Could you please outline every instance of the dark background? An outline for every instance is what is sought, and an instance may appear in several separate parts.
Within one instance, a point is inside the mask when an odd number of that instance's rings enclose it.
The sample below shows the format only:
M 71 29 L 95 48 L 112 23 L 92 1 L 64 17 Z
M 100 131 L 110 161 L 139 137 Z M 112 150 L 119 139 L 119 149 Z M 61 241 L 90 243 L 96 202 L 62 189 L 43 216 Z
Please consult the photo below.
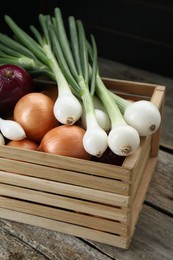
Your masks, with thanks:
M 33 24 L 39 27 L 38 16 L 39 13 L 49 14 L 54 15 L 54 7 L 60 7 L 65 23 L 66 23 L 68 15 L 72 15 L 77 19 L 81 19 L 84 24 L 87 36 L 91 33 L 95 36 L 97 44 L 99 57 L 105 58 L 139 68 L 173 78 L 173 0 L 153 0 L 149 1 L 135 0 L 119 0 L 109 1 L 111 0 L 95 1 L 88 0 L 80 1 L 76 0 L 70 1 L 46 0 L 38 1 L 23 1 L 23 4 L 17 1 L 11 2 L 8 1 L 4 2 L 4 7 L 1 6 L 0 11 L 0 32 L 11 33 L 4 21 L 4 14 L 10 15 L 16 22 L 22 28 L 29 32 L 29 25 Z

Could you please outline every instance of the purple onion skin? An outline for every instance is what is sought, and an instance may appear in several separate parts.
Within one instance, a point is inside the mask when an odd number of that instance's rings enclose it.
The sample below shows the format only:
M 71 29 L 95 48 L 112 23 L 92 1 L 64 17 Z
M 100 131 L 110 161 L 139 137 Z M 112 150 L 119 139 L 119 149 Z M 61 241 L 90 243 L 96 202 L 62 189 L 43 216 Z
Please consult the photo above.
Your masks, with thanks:
M 18 66 L 9 64 L 4 65 L 0 66 L 0 117 L 2 117 L 12 113 L 13 109 L 14 109 L 15 105 L 20 98 L 26 94 L 31 93 L 34 89 L 34 85 L 33 80 L 30 74 L 24 69 Z

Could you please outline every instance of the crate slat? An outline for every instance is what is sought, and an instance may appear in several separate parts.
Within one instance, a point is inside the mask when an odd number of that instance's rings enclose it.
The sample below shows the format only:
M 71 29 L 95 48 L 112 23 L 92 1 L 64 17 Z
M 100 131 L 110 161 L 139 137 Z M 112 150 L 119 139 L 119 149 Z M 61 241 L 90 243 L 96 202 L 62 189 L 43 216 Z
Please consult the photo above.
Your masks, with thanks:
M 0 195 L 21 199 L 34 202 L 34 203 L 38 203 L 43 204 L 54 206 L 65 209 L 76 211 L 83 213 L 92 214 L 98 216 L 103 217 L 114 220 L 116 216 L 117 210 L 117 208 L 115 207 L 102 204 L 85 201 L 67 197 L 48 193 L 19 187 L 0 183 Z M 122 196 L 118 196 L 116 201 L 117 207 L 121 207 L 128 208 L 129 201 L 129 197 Z
M 13 198 L 4 197 L 0 196 L 0 207 L 20 212 L 27 213 L 32 215 L 39 216 L 51 219 L 74 224 L 77 225 L 82 226 L 115 234 L 118 234 L 122 236 L 127 236 L 129 231 L 127 230 L 129 229 L 127 224 L 116 221 L 106 219 L 95 216 L 82 214 L 78 212 L 72 212 L 59 209 L 54 207 L 46 206 L 39 204 L 34 204 L 26 201 L 11 199 Z
M 97 230 L 81 227 L 71 224 L 65 223 L 58 221 L 52 220 L 45 218 L 31 215 L 20 212 L 12 211 L 7 209 L 1 208 L 0 211 L 0 217 L 3 218 L 7 219 L 11 219 L 11 215 L 13 215 L 13 220 L 19 222 L 37 226 L 68 234 L 93 240 L 103 243 L 108 244 L 113 246 L 117 246 L 121 248 L 127 248 L 129 238 L 118 236 L 108 233 L 102 232 Z
M 114 193 L 125 195 L 129 195 L 129 184 L 126 182 L 124 182 L 117 180 L 106 178 L 104 176 L 104 178 L 92 175 L 83 174 L 76 172 L 63 170 L 63 169 L 48 168 L 48 169 L 42 166 L 18 161 L 14 161 L 2 158 L 0 158 L 1 170 L 4 170 L 13 173 L 22 174 L 24 175 L 36 177 L 48 179 L 70 184 L 77 185 L 83 187 L 93 188 L 104 191 L 108 191 Z
M 130 233 L 131 233 L 130 237 L 132 238 L 133 234 L 135 230 L 135 226 L 138 220 L 140 213 L 142 209 L 144 199 L 145 199 L 148 188 L 150 182 L 152 177 L 152 173 L 153 173 L 156 166 L 157 161 L 157 157 L 151 157 L 148 162 L 146 166 L 146 168 L 143 174 L 142 179 L 135 197 L 132 207 L 130 216 L 131 222 L 130 226 L 131 230 Z
M 86 200 L 96 202 L 113 206 L 117 206 L 117 202 L 118 200 L 122 202 L 128 198 L 125 196 L 121 196 L 121 195 L 109 192 L 100 191 L 95 189 L 84 188 L 79 186 L 71 185 L 53 181 L 41 179 L 42 178 L 33 178 L 33 177 L 16 174 L 5 172 L 0 171 L 0 183 L 9 184 L 15 186 L 42 191 L 43 191 L 59 195 L 63 195 L 69 197 Z
M 107 164 L 103 164 L 98 162 L 91 161 L 68 157 L 55 155 L 42 152 L 20 149 L 14 147 L 4 146 L 0 146 L 0 158 L 5 158 L 13 160 L 22 163 L 22 162 L 31 163 L 33 168 L 35 164 L 38 169 L 35 167 L 34 170 L 40 171 L 40 175 L 45 172 L 47 173 L 49 169 L 54 169 L 54 174 L 56 174 L 56 170 L 58 169 L 88 174 L 107 178 L 116 179 L 124 181 L 128 181 L 130 178 L 130 173 L 129 169 L 124 167 Z

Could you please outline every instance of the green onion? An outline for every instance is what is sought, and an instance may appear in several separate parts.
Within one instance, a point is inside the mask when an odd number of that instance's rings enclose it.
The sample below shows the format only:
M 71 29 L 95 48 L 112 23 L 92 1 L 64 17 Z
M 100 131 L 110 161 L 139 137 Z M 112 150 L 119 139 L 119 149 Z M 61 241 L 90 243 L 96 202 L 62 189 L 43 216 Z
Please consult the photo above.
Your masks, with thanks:
M 74 85 L 72 81 L 69 81 L 72 86 L 78 93 L 82 102 L 86 117 L 86 132 L 83 139 L 83 144 L 86 151 L 90 154 L 98 157 L 102 155 L 107 148 L 108 145 L 107 140 L 107 134 L 99 125 L 96 118 L 92 95 L 90 94 L 89 75 L 89 69 L 88 54 L 86 42 L 86 38 L 82 22 L 80 20 L 74 21 L 76 20 L 72 17 L 69 18 L 69 24 L 71 39 L 71 44 L 69 42 L 63 23 L 60 8 L 55 8 L 56 26 L 57 38 L 63 52 L 57 50 L 55 53 L 58 60 L 61 60 L 62 68 L 67 79 L 69 79 L 69 73 L 71 73 L 71 76 L 78 85 L 78 88 Z M 72 49 L 70 49 L 70 45 L 72 45 Z M 68 70 L 67 71 L 66 66 L 68 66 Z
M 27 49 L 28 49 L 28 53 L 33 53 L 32 61 L 34 61 L 34 57 L 40 62 L 33 67 L 33 74 L 38 68 L 38 72 L 43 63 L 44 64 L 47 72 L 52 78 L 52 73 L 54 79 L 57 83 L 58 89 L 58 97 L 55 103 L 54 108 L 54 114 L 58 121 L 64 124 L 73 124 L 78 121 L 81 116 L 82 112 L 82 108 L 80 103 L 76 97 L 73 94 L 69 85 L 60 68 L 52 49 L 51 42 L 48 30 L 48 19 L 40 13 L 39 19 L 43 32 L 43 37 L 34 26 L 31 26 L 31 29 L 35 36 L 36 40 L 35 40 L 21 29 L 9 16 L 5 16 L 6 21 L 14 33 L 17 39 L 19 39 L 21 44 Z M 20 49 L 19 45 L 12 44 L 16 51 Z M 26 61 L 25 64 L 26 67 Z
M 139 147 L 140 141 L 139 135 L 136 129 L 131 126 L 128 125 L 123 116 L 118 106 L 113 98 L 110 94 L 110 92 L 106 87 L 103 82 L 99 74 L 98 70 L 97 69 L 96 82 L 96 92 L 106 109 L 110 119 L 111 123 L 111 128 L 108 135 L 108 144 L 110 149 L 116 154 L 120 156 L 127 156 L 131 154 Z M 93 52 L 92 48 L 89 43 L 87 43 L 89 55 L 90 55 L 91 61 L 93 58 Z
M 108 144 L 110 149 L 116 154 L 122 156 L 127 156 L 131 154 L 139 147 L 140 141 L 139 135 L 136 129 L 133 127 L 127 124 L 117 105 L 114 101 L 112 97 L 109 93 L 109 92 L 103 83 L 103 82 L 98 74 L 97 79 L 97 85 L 96 90 L 98 95 L 106 108 L 111 121 L 111 131 L 109 132 L 108 139 Z
M 140 141 L 140 135 L 147 135 L 156 131 L 160 124 L 160 114 L 156 107 L 151 102 L 143 103 L 143 107 L 139 108 L 138 104 L 143 102 L 134 102 L 135 105 L 130 103 L 108 90 L 101 78 L 99 73 L 97 48 L 94 36 L 90 34 L 90 42 L 87 40 L 83 24 L 81 20 L 75 20 L 74 16 L 69 16 L 68 22 L 69 30 L 69 34 L 67 34 L 60 8 L 55 8 L 53 17 L 41 14 L 38 16 L 42 32 L 33 26 L 29 26 L 35 38 L 33 38 L 22 30 L 9 16 L 5 16 L 5 20 L 13 32 L 15 38 L 13 39 L 3 34 L 0 34 L 0 64 L 7 63 L 16 64 L 28 69 L 31 74 L 45 74 L 50 78 L 56 81 L 58 88 L 58 97 L 54 106 L 54 114 L 59 121 L 64 124 L 74 124 L 84 113 L 85 117 L 85 124 L 86 132 L 83 138 L 83 146 L 88 153 L 95 156 L 101 156 L 108 147 L 115 153 L 119 155 L 126 156 L 131 154 L 139 147 Z M 97 108 L 95 102 L 96 97 L 102 103 L 103 110 L 99 104 L 100 111 L 104 112 L 107 117 L 109 126 L 108 130 L 103 130 L 96 113 Z M 135 123 L 131 121 L 137 111 L 143 111 L 138 116 L 142 119 L 136 119 Z M 142 133 L 138 123 L 139 121 L 141 125 L 141 120 L 147 121 L 146 125 L 141 127 L 145 129 Z M 147 107 L 150 114 L 148 123 L 144 107 Z M 134 105 L 134 110 L 131 109 Z
M 140 100 L 135 102 L 131 102 L 122 98 L 114 93 L 110 92 L 110 94 L 119 107 L 127 123 L 135 128 L 138 132 L 140 136 L 147 136 L 152 134 L 156 132 L 158 129 L 160 125 L 161 121 L 161 116 L 160 112 L 156 106 L 151 102 L 146 100 Z

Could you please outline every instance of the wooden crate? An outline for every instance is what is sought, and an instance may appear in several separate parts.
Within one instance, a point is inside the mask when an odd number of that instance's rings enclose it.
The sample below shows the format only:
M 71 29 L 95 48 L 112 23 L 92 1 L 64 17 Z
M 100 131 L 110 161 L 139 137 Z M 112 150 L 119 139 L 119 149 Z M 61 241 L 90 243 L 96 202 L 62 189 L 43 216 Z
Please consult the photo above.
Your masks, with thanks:
M 138 150 L 133 154 L 126 158 L 121 166 L 117 166 L 103 163 L 60 156 L 34 151 L 24 150 L 12 147 L 0 146 L 0 217 L 57 231 L 115 246 L 126 249 L 129 247 L 142 206 L 146 195 L 147 189 L 156 165 L 159 146 L 160 134 L 161 126 L 156 133 L 149 137 L 141 138 L 141 144 Z M 156 85 L 103 78 L 107 87 L 117 92 L 122 96 L 137 99 L 144 99 L 151 100 L 159 109 L 163 115 L 163 111 L 165 87 Z

